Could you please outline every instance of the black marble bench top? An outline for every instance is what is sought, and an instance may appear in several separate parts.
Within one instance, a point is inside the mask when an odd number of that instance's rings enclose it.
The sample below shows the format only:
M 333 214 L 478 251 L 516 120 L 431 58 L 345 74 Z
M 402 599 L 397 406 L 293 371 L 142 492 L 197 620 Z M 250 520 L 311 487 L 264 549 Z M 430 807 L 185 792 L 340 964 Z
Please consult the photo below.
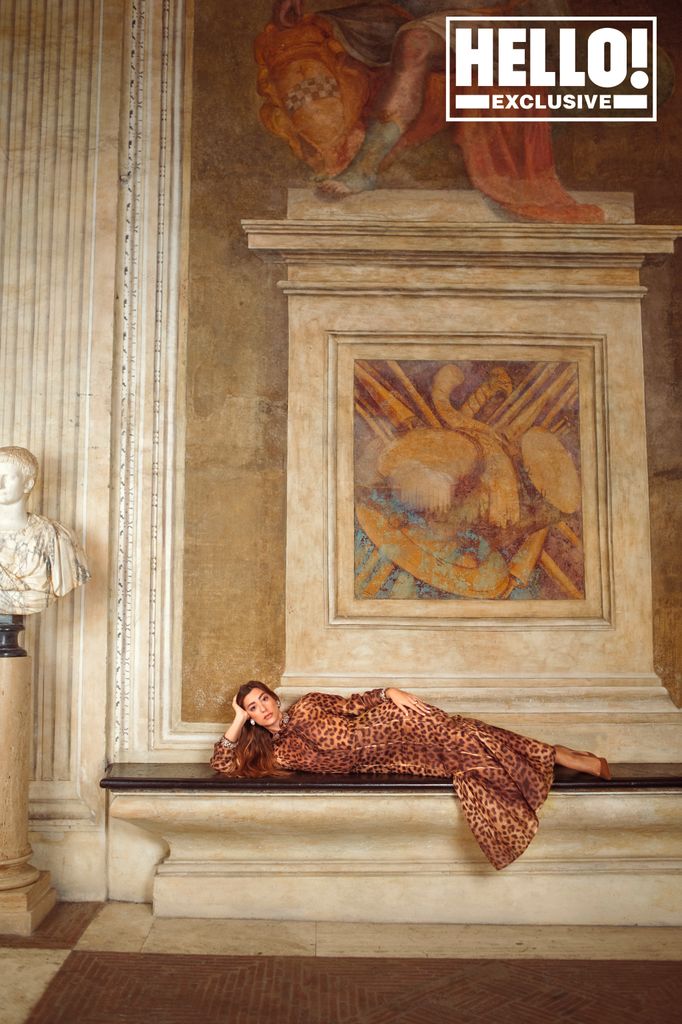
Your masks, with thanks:
M 217 773 L 204 763 L 119 763 L 110 765 L 100 783 L 101 787 L 117 792 L 133 791 L 198 792 L 211 793 L 276 792 L 280 793 L 303 792 L 341 792 L 357 794 L 384 794 L 392 792 L 452 792 L 450 779 L 402 775 L 378 774 L 319 774 L 292 772 L 286 776 L 255 779 L 241 779 Z M 590 792 L 682 789 L 682 763 L 618 763 L 610 765 L 613 778 L 609 781 L 560 767 L 556 768 L 553 790 L 565 792 L 586 791 Z

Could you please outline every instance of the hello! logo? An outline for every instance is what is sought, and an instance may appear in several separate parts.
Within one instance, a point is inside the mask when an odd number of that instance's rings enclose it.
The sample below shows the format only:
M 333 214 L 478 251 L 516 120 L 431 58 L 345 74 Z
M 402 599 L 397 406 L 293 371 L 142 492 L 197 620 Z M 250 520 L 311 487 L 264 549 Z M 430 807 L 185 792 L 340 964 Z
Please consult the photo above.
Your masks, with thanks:
M 448 121 L 656 121 L 656 17 L 650 17 L 446 17 L 446 117 Z

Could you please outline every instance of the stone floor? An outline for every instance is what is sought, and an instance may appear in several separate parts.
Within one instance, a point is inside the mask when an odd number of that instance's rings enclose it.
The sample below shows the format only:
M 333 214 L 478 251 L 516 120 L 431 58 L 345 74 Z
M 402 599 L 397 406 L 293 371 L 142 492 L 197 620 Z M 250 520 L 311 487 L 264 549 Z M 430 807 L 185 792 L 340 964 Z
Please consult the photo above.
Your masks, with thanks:
M 682 929 L 668 928 L 344 924 L 321 922 L 234 921 L 154 918 L 146 904 L 59 904 L 31 938 L 0 937 L 0 1024 L 260 1024 L 512 1024 L 678 1024 L 682 1002 Z

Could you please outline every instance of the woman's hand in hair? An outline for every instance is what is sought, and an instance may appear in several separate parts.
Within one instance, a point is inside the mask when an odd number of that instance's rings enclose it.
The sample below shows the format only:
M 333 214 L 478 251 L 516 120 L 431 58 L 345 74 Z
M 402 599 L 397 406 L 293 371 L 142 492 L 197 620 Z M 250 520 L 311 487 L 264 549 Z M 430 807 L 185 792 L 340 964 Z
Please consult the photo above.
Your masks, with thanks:
M 386 695 L 401 711 L 406 717 L 412 711 L 421 715 L 427 715 L 431 713 L 431 707 L 421 700 L 413 695 L 399 689 L 391 687 L 385 690 Z
M 235 694 L 232 704 L 234 712 L 234 718 L 231 724 L 229 725 L 224 734 L 225 738 L 232 743 L 237 743 L 241 735 L 245 723 L 249 717 L 248 713 L 237 703 L 237 698 Z
M 232 701 L 232 705 L 234 712 L 234 719 L 233 724 L 242 727 L 249 717 L 249 715 L 237 702 L 237 698 L 236 694 Z

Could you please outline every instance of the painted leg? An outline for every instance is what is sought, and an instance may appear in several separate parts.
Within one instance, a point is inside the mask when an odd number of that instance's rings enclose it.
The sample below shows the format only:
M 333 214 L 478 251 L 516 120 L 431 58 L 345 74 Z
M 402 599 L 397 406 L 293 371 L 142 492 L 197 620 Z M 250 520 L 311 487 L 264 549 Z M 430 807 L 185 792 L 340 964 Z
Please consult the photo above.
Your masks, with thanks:
M 389 153 L 421 110 L 427 79 L 435 58 L 442 48 L 442 40 L 433 33 L 420 29 L 400 32 L 396 38 L 392 60 L 390 77 L 377 103 L 374 120 L 370 123 L 362 146 L 349 166 L 340 175 L 320 183 L 316 192 L 324 198 L 333 200 L 342 199 L 348 195 L 376 188 L 378 169 L 385 156 Z
M 367 130 L 364 141 L 356 156 L 347 169 L 335 178 L 322 181 L 318 186 L 317 193 L 324 198 L 333 200 L 342 199 L 351 194 L 376 189 L 378 167 L 383 159 L 394 146 L 402 134 L 398 126 L 391 122 L 384 124 L 375 121 L 371 123 Z

